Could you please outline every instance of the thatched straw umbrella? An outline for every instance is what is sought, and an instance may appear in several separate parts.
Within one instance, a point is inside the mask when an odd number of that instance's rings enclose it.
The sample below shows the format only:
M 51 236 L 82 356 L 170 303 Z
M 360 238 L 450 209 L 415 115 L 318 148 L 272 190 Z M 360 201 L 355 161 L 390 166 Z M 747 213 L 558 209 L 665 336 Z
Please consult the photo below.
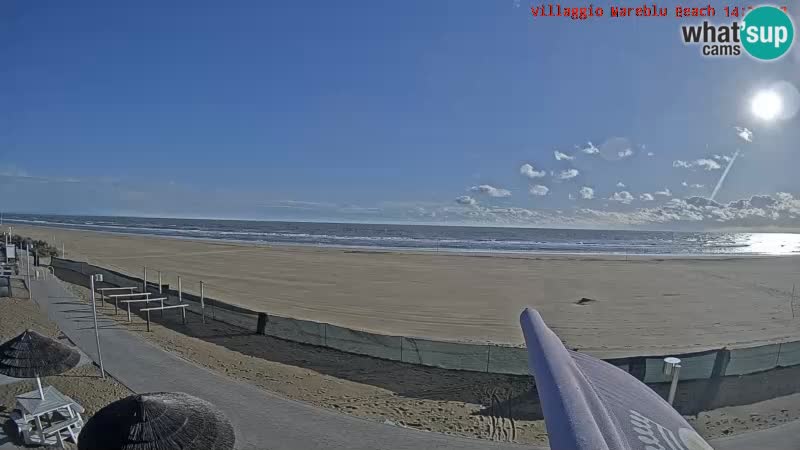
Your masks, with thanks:
M 41 398 L 44 398 L 40 377 L 59 374 L 75 367 L 81 358 L 78 351 L 57 341 L 31 330 L 27 330 L 18 336 L 0 345 L 0 373 L 15 378 L 36 378 Z
M 208 402 L 184 393 L 158 392 L 130 396 L 112 403 L 99 410 L 86 424 L 79 435 L 78 444 L 79 450 L 193 450 L 229 450 L 234 448 L 235 437 L 232 425 L 221 411 Z

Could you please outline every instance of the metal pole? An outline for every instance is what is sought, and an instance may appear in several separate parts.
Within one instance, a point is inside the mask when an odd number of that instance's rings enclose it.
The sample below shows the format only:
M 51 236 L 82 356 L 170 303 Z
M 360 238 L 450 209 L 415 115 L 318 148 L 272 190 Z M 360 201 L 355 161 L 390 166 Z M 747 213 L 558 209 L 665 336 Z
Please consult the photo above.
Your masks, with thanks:
M 91 284 L 92 302 L 94 322 L 95 331 L 98 356 L 101 372 L 102 378 L 105 379 L 105 375 L 101 352 L 98 326 L 97 317 L 95 295 L 95 275 L 91 275 Z
M 61 256 L 63 260 L 65 257 L 65 245 L 62 241 L 62 254 Z
M 39 376 L 36 377 L 37 383 L 37 384 L 41 399 L 44 400 L 44 393 L 42 388 L 41 381 Z
M 162 274 L 160 270 L 158 272 L 158 273 L 159 294 L 162 294 Z
M 674 367 L 672 380 L 668 397 L 668 401 L 672 406 L 676 393 L 677 387 L 681 365 L 679 364 Z
M 147 268 L 148 267 L 144 266 L 143 271 L 143 292 L 147 292 Z
M 28 287 L 29 300 L 30 298 L 31 300 L 32 296 L 31 290 L 32 291 L 30 271 L 30 247 L 28 243 L 26 241 L 26 269 L 28 282 L 27 289 Z
M 205 325 L 205 311 L 204 298 L 204 282 L 200 280 L 200 293 L 201 313 L 202 321 Z
M 182 303 L 182 283 L 181 276 L 179 276 L 177 277 L 178 285 L 178 297 L 179 303 Z

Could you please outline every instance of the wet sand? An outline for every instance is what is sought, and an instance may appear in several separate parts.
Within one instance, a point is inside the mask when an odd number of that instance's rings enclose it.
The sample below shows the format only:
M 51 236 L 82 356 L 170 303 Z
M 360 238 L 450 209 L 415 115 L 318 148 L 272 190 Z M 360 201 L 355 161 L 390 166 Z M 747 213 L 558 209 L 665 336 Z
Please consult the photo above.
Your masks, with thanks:
M 145 264 L 153 281 L 161 270 L 164 282 L 176 285 L 176 275 L 181 274 L 184 290 L 198 294 L 200 279 L 206 283 L 206 296 L 268 313 L 335 324 L 373 332 L 448 340 L 522 344 L 517 318 L 524 306 L 536 307 L 568 346 L 602 357 L 690 352 L 723 346 L 760 344 L 800 339 L 800 300 L 795 301 L 796 320 L 792 318 L 791 295 L 794 282 L 800 287 L 800 257 L 756 257 L 678 258 L 575 255 L 464 254 L 381 251 L 292 246 L 273 246 L 201 241 L 24 226 L 15 226 L 15 233 L 66 244 L 67 258 L 95 263 L 140 277 Z

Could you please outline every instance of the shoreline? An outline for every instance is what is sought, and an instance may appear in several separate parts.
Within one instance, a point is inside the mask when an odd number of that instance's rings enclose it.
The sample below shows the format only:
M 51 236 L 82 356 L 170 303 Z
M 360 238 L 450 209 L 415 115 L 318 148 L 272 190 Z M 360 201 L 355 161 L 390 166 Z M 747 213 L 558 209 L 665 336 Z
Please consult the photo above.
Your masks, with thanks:
M 759 256 L 626 257 L 610 255 L 518 254 L 400 251 L 288 245 L 258 245 L 215 240 L 175 239 L 170 237 L 45 227 L 18 226 L 15 232 L 36 238 L 67 243 L 67 258 L 92 263 L 136 277 L 147 266 L 151 278 L 160 270 L 166 284 L 175 285 L 180 274 L 185 292 L 197 294 L 200 280 L 205 284 L 205 296 L 255 311 L 393 336 L 412 336 L 438 341 L 484 343 L 518 346 L 523 342 L 517 319 L 523 308 L 533 305 L 568 346 L 600 355 L 690 353 L 704 349 L 737 346 L 752 346 L 800 339 L 800 331 L 791 318 L 789 297 L 794 283 L 800 280 L 793 259 Z
M 788 254 L 753 253 L 643 253 L 550 251 L 448 248 L 426 247 L 395 247 L 389 246 L 347 245 L 303 243 L 258 241 L 187 236 L 103 230 L 85 229 L 75 226 L 64 226 L 33 224 L 13 219 L 5 219 L 16 223 L 15 227 L 24 227 L 125 236 L 208 243 L 213 244 L 217 243 L 242 246 L 314 249 L 350 250 L 377 253 L 420 254 L 436 254 L 462 256 L 493 257 L 515 257 L 526 256 L 530 259 L 541 257 L 588 257 L 612 260 L 628 260 L 632 258 L 639 260 L 661 259 L 682 260 L 715 260 L 759 258 L 800 258 L 800 253 Z

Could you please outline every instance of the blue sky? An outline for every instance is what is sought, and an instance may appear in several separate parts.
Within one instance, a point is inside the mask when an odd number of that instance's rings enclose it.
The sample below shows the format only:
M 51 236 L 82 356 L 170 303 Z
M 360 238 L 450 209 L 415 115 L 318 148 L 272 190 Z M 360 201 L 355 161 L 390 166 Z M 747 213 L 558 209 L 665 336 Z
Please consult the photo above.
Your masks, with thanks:
M 757 195 L 800 194 L 800 182 L 795 174 L 800 128 L 796 117 L 770 124 L 754 120 L 747 105 L 751 94 L 780 80 L 800 85 L 798 49 L 778 62 L 764 63 L 745 57 L 712 60 L 680 42 L 680 20 L 673 18 L 596 19 L 531 18 L 527 1 L 438 1 L 390 2 L 340 1 L 276 2 L 139 1 L 5 2 L 0 28 L 0 190 L 9 211 L 281 219 L 581 226 L 573 217 L 593 217 L 584 225 L 637 226 L 643 208 L 648 218 L 668 202 L 709 196 L 726 162 L 719 157 L 720 169 L 673 167 L 675 161 L 694 161 L 743 152 L 713 204 L 689 207 L 726 209 L 715 215 L 731 214 L 727 203 Z M 757 227 L 794 226 L 793 202 L 780 218 L 758 222 Z M 520 175 L 520 167 L 526 163 L 547 175 L 533 179 Z M 735 126 L 747 127 L 755 133 L 752 144 L 738 138 Z M 597 156 L 577 151 L 590 141 L 602 152 Z M 557 181 L 558 172 L 577 169 L 575 178 Z M 502 198 L 487 188 L 469 189 L 483 185 L 511 192 Z M 547 186 L 547 195 L 531 195 L 531 186 Z M 694 221 L 703 226 L 721 222 L 710 216 Z M 751 208 L 763 219 L 775 212 L 766 208 Z M 583 186 L 593 189 L 593 199 L 580 196 Z M 576 158 L 557 161 L 554 150 Z M 634 154 L 621 159 L 616 155 L 629 147 Z M 655 225 L 669 228 L 671 221 L 658 219 Z

